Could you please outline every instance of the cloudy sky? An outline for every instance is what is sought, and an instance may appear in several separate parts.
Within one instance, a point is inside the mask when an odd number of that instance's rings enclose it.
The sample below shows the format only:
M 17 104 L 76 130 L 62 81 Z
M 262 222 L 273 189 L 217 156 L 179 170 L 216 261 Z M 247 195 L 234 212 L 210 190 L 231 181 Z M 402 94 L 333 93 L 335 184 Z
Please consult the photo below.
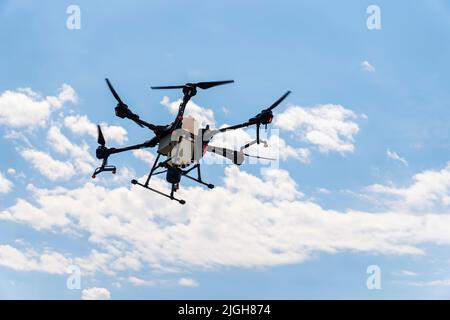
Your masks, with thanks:
M 381 11 L 381 30 L 367 29 L 369 1 L 225 1 L 133 1 L 133 7 L 127 1 L 59 1 L 1 0 L 0 5 L 0 71 L 0 298 L 92 299 L 199 298 L 450 298 L 450 134 L 450 63 L 450 6 L 447 1 L 413 3 L 406 1 L 376 1 Z M 201 122 L 216 127 L 246 120 L 290 89 L 293 93 L 281 104 L 267 135 L 270 147 L 252 150 L 278 156 L 276 162 L 246 163 L 239 167 L 212 161 L 203 168 L 204 179 L 217 185 L 212 191 L 184 180 L 178 195 L 188 201 L 184 207 L 129 184 L 132 178 L 143 179 L 155 154 L 149 149 L 110 158 L 119 169 L 116 177 L 106 173 L 93 180 L 89 177 L 99 162 L 95 159 L 96 123 L 102 124 L 109 147 L 144 142 L 152 133 L 114 115 L 115 103 L 103 80 L 109 77 L 124 100 L 143 118 L 158 125 L 171 122 L 179 102 L 180 92 L 150 91 L 149 86 L 200 81 L 234 79 L 237 83 L 199 93 L 187 110 Z M 81 29 L 67 29 L 67 8 L 74 3 L 81 9 Z M 379 266 L 382 287 L 376 290 L 367 289 L 368 266 Z M 231 135 L 247 142 L 254 137 L 254 130 L 240 130 Z M 164 180 L 154 179 L 153 185 L 161 189 L 168 188 Z M 230 143 L 224 136 L 216 136 L 215 145 Z M 80 286 L 73 285 L 79 270 Z

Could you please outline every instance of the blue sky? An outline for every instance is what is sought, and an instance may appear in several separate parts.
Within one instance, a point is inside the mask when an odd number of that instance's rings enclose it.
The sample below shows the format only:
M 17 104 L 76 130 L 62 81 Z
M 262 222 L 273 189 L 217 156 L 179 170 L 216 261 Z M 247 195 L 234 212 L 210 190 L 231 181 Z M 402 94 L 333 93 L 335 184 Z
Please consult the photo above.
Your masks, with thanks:
M 115 1 L 4 1 L 0 1 L 1 74 L 0 85 L 0 255 L 0 298 L 80 299 L 84 293 L 107 294 L 112 298 L 274 298 L 448 298 L 450 294 L 450 257 L 448 253 L 450 221 L 449 104 L 450 5 L 445 1 L 413 3 L 406 1 L 244 1 L 193 1 L 188 5 L 182 1 Z M 204 166 L 204 178 L 220 187 L 212 191 L 199 188 L 186 180 L 182 184 L 188 204 L 184 208 L 141 190 L 130 189 L 129 179 L 144 176 L 149 166 L 145 161 L 151 154 L 127 154 L 110 159 L 120 169 L 117 179 L 106 175 L 92 183 L 90 173 L 98 162 L 91 158 L 97 148 L 91 125 L 98 123 L 109 126 L 108 145 L 139 143 L 150 138 L 149 132 L 114 116 L 114 101 L 103 81 L 108 76 L 124 100 L 144 119 L 160 124 L 171 122 L 170 104 L 180 98 L 180 92 L 150 91 L 149 86 L 211 80 L 234 79 L 237 83 L 200 93 L 193 99 L 198 115 L 207 115 L 216 125 L 236 123 L 248 119 L 288 90 L 293 92 L 278 109 L 273 128 L 279 130 L 281 140 L 294 152 L 280 161 L 278 169 L 260 171 L 268 165 L 244 165 L 238 169 L 222 165 Z M 68 290 L 66 265 L 80 265 L 83 274 L 81 290 Z M 377 264 L 382 270 L 382 290 L 368 290 L 366 268 Z M 67 7 L 73 3 L 81 8 L 81 30 L 66 29 Z M 381 30 L 368 30 L 366 8 L 373 3 L 381 8 Z M 269 191 L 257 188 L 265 183 Z M 374 69 L 363 68 L 364 61 Z

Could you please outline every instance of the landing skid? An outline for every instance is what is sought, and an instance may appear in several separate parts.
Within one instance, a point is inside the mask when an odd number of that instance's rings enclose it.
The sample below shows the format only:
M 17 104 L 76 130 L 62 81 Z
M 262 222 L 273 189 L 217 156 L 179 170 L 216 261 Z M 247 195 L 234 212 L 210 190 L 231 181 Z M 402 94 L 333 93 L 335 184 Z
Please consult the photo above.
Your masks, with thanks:
M 171 193 L 167 194 L 151 187 L 149 187 L 149 183 L 152 176 L 161 174 L 167 172 L 167 170 L 160 171 L 158 172 L 154 172 L 159 168 L 167 168 L 167 164 L 168 160 L 164 161 L 165 162 L 158 163 L 161 154 L 158 153 L 158 156 L 157 156 L 150 172 L 145 183 L 141 183 L 134 179 L 130 182 L 134 185 L 138 185 L 165 197 L 178 202 L 183 205 L 187 202 L 182 199 L 175 198 L 174 195 L 178 188 L 178 184 L 172 184 Z M 196 182 L 206 186 L 210 189 L 214 189 L 214 185 L 204 182 L 201 178 L 200 164 L 197 164 L 188 170 L 181 170 L 181 176 L 184 176 Z M 197 178 L 187 175 L 196 168 L 197 170 Z
M 197 164 L 188 170 L 184 171 L 181 172 L 182 176 L 184 176 L 198 183 L 206 186 L 210 189 L 213 189 L 215 186 L 212 184 L 207 183 L 203 181 L 201 177 L 200 164 Z M 197 169 L 197 178 L 190 176 L 187 174 L 189 173 L 195 169 Z
M 172 191 L 170 195 L 145 185 L 145 184 L 140 183 L 136 180 L 134 178 L 131 182 L 132 184 L 141 186 L 142 187 L 154 192 L 170 199 L 178 202 L 183 205 L 187 202 L 186 201 L 181 199 L 175 198 L 173 195 L 173 189 L 175 188 L 173 184 L 172 189 Z

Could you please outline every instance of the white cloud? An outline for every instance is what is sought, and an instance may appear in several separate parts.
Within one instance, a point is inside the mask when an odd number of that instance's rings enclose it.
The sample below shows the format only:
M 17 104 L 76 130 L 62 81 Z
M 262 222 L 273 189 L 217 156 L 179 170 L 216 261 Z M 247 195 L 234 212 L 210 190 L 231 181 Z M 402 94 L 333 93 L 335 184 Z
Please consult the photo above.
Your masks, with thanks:
M 196 104 L 191 100 L 186 107 L 185 116 L 190 116 L 194 118 L 198 121 L 200 128 L 204 128 L 208 123 L 212 129 L 215 126 L 214 111 L 210 109 L 203 108 Z M 168 108 L 168 110 L 175 116 L 178 112 L 179 106 L 182 100 L 178 100 L 171 102 L 167 96 L 164 96 L 161 102 L 162 105 Z
M 48 153 L 29 148 L 19 150 L 20 155 L 26 160 L 30 162 L 34 168 L 38 170 L 42 175 L 53 181 L 60 179 L 68 180 L 75 175 L 75 170 L 72 164 L 67 162 L 63 162 L 58 160 L 53 159 Z
M 0 220 L 7 220 L 16 222 L 21 223 L 31 224 L 36 230 L 50 229 L 55 226 L 59 226 L 63 227 L 68 225 L 70 221 L 66 215 L 62 212 L 58 211 L 58 205 L 54 209 L 42 210 L 35 207 L 28 202 L 22 199 L 18 199 L 15 204 L 6 210 L 0 212 Z
M 91 122 L 86 115 L 75 115 L 73 116 L 66 116 L 64 119 L 64 125 L 70 130 L 74 133 L 78 135 L 89 135 L 95 139 L 97 139 L 97 125 Z M 101 126 L 105 139 L 108 142 L 106 143 L 115 142 L 119 144 L 123 144 L 128 141 L 127 132 L 123 127 L 119 126 L 113 126 L 102 123 Z
M 7 173 L 11 175 L 15 175 L 16 174 L 16 170 L 13 168 L 9 168 L 7 171 Z
M 0 194 L 4 194 L 8 193 L 11 189 L 13 185 L 13 183 L 9 180 L 0 172 Z
M 198 283 L 193 279 L 189 278 L 182 278 L 180 279 L 179 279 L 178 283 L 180 286 L 191 287 L 198 287 Z
M 283 130 L 293 132 L 301 141 L 309 143 L 318 147 L 320 152 L 325 153 L 332 151 L 342 154 L 354 152 L 354 137 L 359 131 L 359 125 L 352 120 L 358 118 L 354 112 L 339 105 L 328 104 L 310 108 L 295 106 L 290 106 L 283 112 L 276 115 L 274 121 L 275 126 Z
M 308 163 L 310 156 L 310 151 L 306 148 L 295 148 L 287 144 L 281 137 L 274 135 L 270 137 L 268 142 L 269 146 L 273 146 L 279 153 L 281 160 L 285 161 L 291 158 L 294 159 L 301 161 L 299 162 Z
M 82 300 L 110 300 L 111 296 L 110 291 L 105 288 L 91 287 L 93 288 L 83 289 L 82 294 Z
M 37 253 L 31 250 L 25 253 L 9 245 L 0 245 L 0 266 L 7 267 L 17 271 L 30 271 L 43 272 L 53 274 L 64 274 L 67 272 L 67 268 L 70 264 L 69 260 L 59 253 L 45 251 L 41 253 Z
M 128 276 L 128 281 L 134 285 L 135 286 L 153 286 L 156 284 L 155 281 L 142 279 L 134 276 L 130 276 L 129 278 Z
M 99 265 L 107 267 L 96 266 L 92 269 L 107 272 L 109 268 L 121 268 L 112 262 L 132 251 L 131 261 L 150 270 L 170 270 L 188 265 L 199 268 L 230 267 L 259 267 L 303 262 L 318 252 L 332 253 L 346 251 L 389 254 L 423 254 L 422 243 L 450 244 L 450 214 L 437 214 L 413 215 L 406 211 L 385 211 L 374 213 L 352 210 L 344 211 L 326 210 L 316 203 L 303 198 L 295 182 L 286 171 L 277 169 L 264 170 L 261 177 L 253 176 L 234 167 L 225 168 L 224 184 L 211 190 L 195 186 L 180 188 L 178 196 L 187 200 L 187 205 L 181 206 L 133 185 L 130 189 L 123 187 L 110 189 L 89 183 L 74 189 L 30 189 L 35 206 L 21 199 L 16 206 L 26 206 L 26 211 L 13 207 L 0 213 L 0 218 L 28 224 L 37 229 L 44 226 L 56 232 L 60 229 L 68 229 L 88 234 L 90 242 L 106 253 L 97 252 Z M 167 186 L 160 178 L 153 181 L 158 190 Z M 84 259 L 86 266 L 82 269 L 89 267 L 89 259 Z M 198 254 L 198 247 L 202 247 L 202 255 Z M 25 211 L 30 216 L 22 216 Z
M 363 71 L 370 72 L 374 72 L 376 71 L 374 66 L 369 63 L 370 62 L 366 61 L 367 60 L 361 62 L 360 66 Z
M 399 162 L 406 166 L 408 165 L 408 163 L 406 159 L 402 157 L 401 157 L 395 152 L 388 149 L 386 152 L 386 154 L 388 158 Z
M 414 175 L 412 179 L 413 183 L 406 187 L 399 187 L 376 184 L 368 187 L 368 190 L 374 193 L 387 196 L 393 199 L 387 202 L 394 210 L 408 210 L 412 212 L 435 210 L 440 208 L 446 212 L 450 206 L 450 162 L 441 170 L 428 170 Z
M 86 174 L 91 173 L 98 162 L 92 157 L 87 144 L 77 145 L 73 143 L 64 135 L 62 133 L 58 127 L 52 126 L 49 130 L 47 136 L 47 140 L 52 149 L 60 154 L 65 156 L 69 158 L 74 165 L 77 170 L 81 173 Z
M 151 166 L 152 166 L 155 160 L 155 155 L 152 153 L 151 152 L 140 149 L 136 150 L 135 150 L 132 152 L 135 157 L 140 160 L 141 160 Z
M 53 111 L 60 108 L 65 102 L 77 102 L 77 97 L 75 92 L 71 86 L 64 84 L 60 90 L 58 96 L 50 96 L 43 98 L 40 95 L 29 88 L 21 89 L 14 91 L 7 90 L 0 95 L 0 124 L 17 128 L 33 128 L 37 126 L 44 126 Z

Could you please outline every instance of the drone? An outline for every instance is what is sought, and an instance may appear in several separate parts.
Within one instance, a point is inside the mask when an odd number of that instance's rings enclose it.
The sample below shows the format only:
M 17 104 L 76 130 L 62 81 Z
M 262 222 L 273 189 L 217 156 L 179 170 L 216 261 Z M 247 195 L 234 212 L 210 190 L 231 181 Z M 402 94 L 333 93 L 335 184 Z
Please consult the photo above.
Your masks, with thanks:
M 130 183 L 137 185 L 182 204 L 186 204 L 186 201 L 175 197 L 182 177 L 190 179 L 213 190 L 214 185 L 206 182 L 201 178 L 200 161 L 208 151 L 231 160 L 234 165 L 242 165 L 245 156 L 269 160 L 275 159 L 249 155 L 243 151 L 253 145 L 263 142 L 266 147 L 268 142 L 260 139 L 260 129 L 262 125 L 266 127 L 273 121 L 273 110 L 292 92 L 288 91 L 270 106 L 264 109 L 255 116 L 242 123 L 218 129 L 210 129 L 209 125 L 199 129 L 196 120 L 191 117 L 184 117 L 184 113 L 188 103 L 197 93 L 198 88 L 204 90 L 234 82 L 233 80 L 189 83 L 183 85 L 165 86 L 155 86 L 150 88 L 154 90 L 181 89 L 183 93 L 183 98 L 174 121 L 167 125 L 157 125 L 144 121 L 125 104 L 112 85 L 109 79 L 105 79 L 108 87 L 116 101 L 115 114 L 119 118 L 131 120 L 141 127 L 146 128 L 153 132 L 154 136 L 143 143 L 120 148 L 108 148 L 100 125 L 98 125 L 98 137 L 97 141 L 99 145 L 96 151 L 96 157 L 103 162 L 94 172 L 92 176 L 93 180 L 100 172 L 109 172 L 116 173 L 116 167 L 107 163 L 111 155 L 134 150 L 157 147 L 157 155 L 146 181 L 142 183 L 134 179 Z M 210 145 L 211 141 L 217 134 L 246 127 L 256 125 L 256 140 L 246 144 L 238 150 L 234 150 Z M 171 184 L 171 192 L 168 194 L 154 188 L 149 185 L 152 177 L 161 174 L 166 174 L 166 181 Z M 196 177 L 191 174 L 194 170 L 198 173 Z M 166 157 L 161 161 L 161 157 Z

